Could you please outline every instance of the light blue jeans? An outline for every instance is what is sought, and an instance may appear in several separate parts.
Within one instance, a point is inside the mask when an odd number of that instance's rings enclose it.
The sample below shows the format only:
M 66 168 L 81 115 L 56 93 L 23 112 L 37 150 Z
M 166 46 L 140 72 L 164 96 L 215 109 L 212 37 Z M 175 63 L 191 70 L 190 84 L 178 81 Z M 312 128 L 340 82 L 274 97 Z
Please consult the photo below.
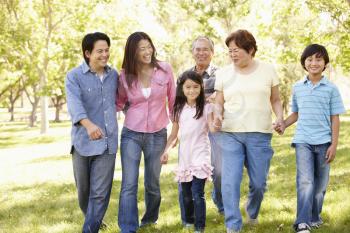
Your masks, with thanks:
M 160 157 L 165 148 L 167 137 L 167 132 L 166 128 L 154 133 L 143 133 L 130 130 L 124 127 L 121 134 L 121 150 L 122 180 L 119 203 L 118 223 L 122 233 L 135 233 L 139 227 L 137 201 L 139 169 L 142 151 L 144 155 L 144 175 L 145 201 L 146 211 L 141 221 L 141 225 L 145 225 L 151 223 L 155 223 L 158 219 L 161 197 L 159 180 L 161 170 Z
M 225 220 L 225 224 L 227 228 L 237 231 L 241 230 L 242 226 L 242 217 L 240 211 L 240 188 L 243 172 L 243 167 L 246 166 L 249 177 L 249 191 L 247 205 L 247 210 L 250 218 L 255 219 L 257 218 L 266 188 L 266 182 L 270 165 L 270 161 L 273 155 L 273 151 L 271 147 L 271 142 L 272 134 L 266 133 L 251 132 L 243 133 L 237 133 L 221 132 L 220 138 L 218 139 L 222 152 L 222 193 L 224 208 Z
M 102 155 L 90 156 L 81 156 L 75 149 L 72 156 L 74 176 L 78 194 L 79 204 L 80 207 L 85 216 L 85 219 L 82 232 L 85 233 L 96 233 L 98 232 L 109 203 L 112 184 L 115 165 L 115 154 L 108 154 L 107 151 Z
M 291 145 L 295 147 L 296 153 L 297 177 L 296 175 L 297 189 L 297 218 L 294 224 L 294 228 L 300 223 L 306 223 L 309 225 L 322 223 L 322 220 L 320 216 L 322 209 L 325 194 L 329 179 L 330 166 L 326 162 L 326 153 L 331 143 L 329 143 L 318 145 L 311 145 L 304 143 L 298 143 Z

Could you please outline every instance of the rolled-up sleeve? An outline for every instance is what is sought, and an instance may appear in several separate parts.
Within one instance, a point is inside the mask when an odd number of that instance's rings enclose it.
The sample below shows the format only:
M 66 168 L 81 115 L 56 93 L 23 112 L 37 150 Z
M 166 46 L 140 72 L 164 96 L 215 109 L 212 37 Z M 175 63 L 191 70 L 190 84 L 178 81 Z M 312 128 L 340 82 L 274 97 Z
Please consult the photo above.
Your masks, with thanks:
M 176 93 L 175 82 L 172 69 L 170 65 L 169 66 L 167 72 L 168 72 L 168 76 L 169 80 L 167 90 L 168 105 L 170 117 L 172 119 L 173 114 L 173 110 L 175 99 Z
M 74 73 L 70 71 L 67 75 L 65 83 L 66 90 L 67 104 L 68 111 L 71 117 L 72 121 L 74 125 L 79 123 L 82 119 L 88 118 L 86 111 L 83 105 L 82 98 L 81 89 L 76 78 L 74 77 Z
M 128 100 L 126 91 L 123 84 L 123 80 L 125 77 L 124 72 L 122 72 L 118 79 L 117 97 L 116 100 L 117 111 L 120 111 L 124 109 L 125 104 L 127 101 Z

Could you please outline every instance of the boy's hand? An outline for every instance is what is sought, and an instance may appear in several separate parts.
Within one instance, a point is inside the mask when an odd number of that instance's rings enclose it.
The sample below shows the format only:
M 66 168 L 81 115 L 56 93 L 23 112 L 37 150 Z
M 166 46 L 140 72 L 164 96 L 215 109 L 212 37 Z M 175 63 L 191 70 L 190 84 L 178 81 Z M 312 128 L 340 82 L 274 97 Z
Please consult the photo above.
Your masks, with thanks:
M 336 152 L 336 146 L 331 144 L 327 150 L 326 155 L 326 163 L 328 163 L 328 164 L 332 162 L 335 158 Z
M 160 160 L 161 164 L 167 164 L 168 160 L 168 152 L 167 154 L 166 152 L 162 154 L 160 158 Z
M 283 120 L 276 120 L 272 125 L 273 129 L 280 135 L 284 135 L 283 134 L 285 130 L 285 124 Z

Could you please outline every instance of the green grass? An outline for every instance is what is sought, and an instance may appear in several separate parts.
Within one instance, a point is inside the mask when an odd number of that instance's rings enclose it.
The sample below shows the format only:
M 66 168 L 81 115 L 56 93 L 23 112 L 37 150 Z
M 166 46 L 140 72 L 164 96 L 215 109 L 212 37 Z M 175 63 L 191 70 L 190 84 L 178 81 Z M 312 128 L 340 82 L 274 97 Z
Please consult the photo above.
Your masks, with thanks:
M 69 136 L 70 129 L 66 128 L 72 124 L 68 121 L 58 123 L 50 122 L 49 134 L 43 135 L 40 134 L 40 126 L 29 127 L 27 123 L 21 122 L 22 123 L 14 122 L 0 122 L 0 148 L 7 148 L 25 146 L 29 145 L 44 144 L 49 143 L 66 140 L 70 137 Z M 67 130 L 67 133 L 64 135 L 55 133 L 60 130 Z
M 71 233 L 80 232 L 83 221 L 83 216 L 78 206 L 77 196 L 73 176 L 71 176 L 71 182 L 63 182 L 59 178 L 54 182 L 47 182 L 24 185 L 8 184 L 0 186 L 0 232 L 8 233 L 51 232 L 64 232 Z M 259 218 L 259 225 L 251 227 L 244 225 L 242 233 L 271 233 L 278 232 L 289 233 L 293 232 L 291 226 L 295 218 L 296 204 L 295 177 L 295 158 L 294 151 L 290 146 L 293 130 L 289 128 L 284 136 L 274 136 L 273 145 L 275 152 L 271 165 L 268 183 L 268 190 L 263 201 Z M 321 228 L 313 231 L 317 233 L 350 233 L 350 178 L 350 171 L 349 167 L 350 161 L 350 122 L 342 122 L 340 140 L 336 159 L 331 166 L 331 176 L 324 204 L 322 216 L 325 222 Z M 170 172 L 177 160 L 175 149 L 172 154 L 170 164 L 163 167 L 161 178 L 162 201 L 159 220 L 157 225 L 140 229 L 139 233 L 185 233 L 190 232 L 181 228 L 177 191 L 177 185 L 174 181 L 174 175 Z M 224 233 L 224 218 L 218 214 L 210 197 L 211 183 L 206 184 L 207 220 L 206 233 Z M 107 233 L 115 233 L 119 232 L 117 224 L 118 201 L 120 186 L 120 175 L 114 180 L 110 203 L 105 219 L 110 228 L 100 232 Z M 70 158 L 65 155 L 49 156 L 30 160 L 27 165 L 44 163 L 51 166 L 65 161 L 71 170 Z M 8 134 L 12 137 L 16 134 L 26 134 L 28 130 L 25 125 L 17 124 L 6 126 L 10 130 Z M 140 171 L 139 190 L 139 210 L 140 218 L 144 211 L 143 182 L 142 171 Z M 248 184 L 247 174 L 245 173 L 241 188 L 241 207 L 247 198 Z M 64 123 L 56 127 L 67 128 L 67 134 L 69 134 L 68 124 Z M 120 174 L 120 162 L 116 167 L 116 174 Z M 27 145 L 32 143 L 22 143 L 19 145 Z

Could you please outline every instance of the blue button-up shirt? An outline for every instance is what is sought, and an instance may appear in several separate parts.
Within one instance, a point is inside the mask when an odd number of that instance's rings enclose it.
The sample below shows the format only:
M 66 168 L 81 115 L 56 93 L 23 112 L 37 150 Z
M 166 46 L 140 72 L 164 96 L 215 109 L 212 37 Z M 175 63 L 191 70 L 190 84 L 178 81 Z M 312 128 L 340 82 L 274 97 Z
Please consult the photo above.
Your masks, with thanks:
M 102 155 L 107 149 L 109 154 L 116 154 L 118 145 L 118 130 L 116 114 L 116 95 L 118 74 L 116 70 L 106 66 L 102 81 L 95 73 L 91 71 L 89 66 L 84 61 L 81 65 L 68 72 L 65 83 L 68 111 L 71 117 L 72 123 L 71 140 L 73 148 L 81 155 L 85 156 Z M 79 121 L 86 118 L 88 119 L 100 128 L 103 132 L 104 137 L 98 140 L 90 140 L 86 129 L 79 123 Z
M 319 83 L 314 85 L 306 76 L 302 81 L 297 82 L 293 87 L 292 106 L 292 112 L 298 112 L 298 121 L 293 141 L 293 143 L 307 143 L 313 145 L 323 144 L 331 141 L 331 116 L 341 114 L 345 112 L 345 110 L 340 93 L 339 94 L 338 88 L 325 77 L 322 77 Z

